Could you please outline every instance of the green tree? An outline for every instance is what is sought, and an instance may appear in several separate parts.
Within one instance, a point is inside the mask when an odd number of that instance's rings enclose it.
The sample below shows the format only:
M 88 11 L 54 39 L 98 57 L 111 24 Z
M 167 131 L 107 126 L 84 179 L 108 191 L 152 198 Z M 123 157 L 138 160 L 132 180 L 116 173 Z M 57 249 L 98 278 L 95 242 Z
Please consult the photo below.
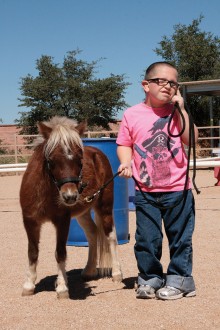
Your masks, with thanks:
M 162 57 L 163 59 L 172 63 L 177 67 L 179 74 L 179 81 L 194 81 L 214 79 L 219 79 L 220 73 L 220 39 L 209 32 L 201 31 L 200 26 L 199 28 L 201 22 L 204 17 L 201 14 L 198 19 L 194 19 L 191 24 L 187 26 L 180 24 L 174 26 L 174 32 L 171 37 L 163 36 L 158 48 L 155 49 L 156 54 Z M 196 124 L 200 126 L 209 125 L 209 101 L 208 97 L 194 96 L 190 96 L 187 100 L 188 105 L 194 118 Z M 219 97 L 214 97 L 213 100 L 214 117 L 216 125 L 219 117 L 219 112 L 220 104 Z
M 36 61 L 36 68 L 39 72 L 36 77 L 29 75 L 21 79 L 21 87 L 20 87 L 22 98 L 19 99 L 20 103 L 19 106 L 30 108 L 30 111 L 24 112 L 19 112 L 22 116 L 15 121 L 19 127 L 22 127 L 21 134 L 37 134 L 36 122 L 46 120 L 55 115 L 64 116 L 75 119 L 78 121 L 87 120 L 89 127 L 96 125 L 101 126 L 107 129 L 109 128 L 108 124 L 115 121 L 115 117 L 119 111 L 124 109 L 127 105 L 124 99 L 125 91 L 129 83 L 125 82 L 125 75 L 115 75 L 111 74 L 110 77 L 99 79 L 95 78 L 95 72 L 97 64 L 100 60 L 90 63 L 77 59 L 77 55 L 81 52 L 78 50 L 68 52 L 64 59 L 62 66 L 54 63 L 53 57 L 44 55 Z

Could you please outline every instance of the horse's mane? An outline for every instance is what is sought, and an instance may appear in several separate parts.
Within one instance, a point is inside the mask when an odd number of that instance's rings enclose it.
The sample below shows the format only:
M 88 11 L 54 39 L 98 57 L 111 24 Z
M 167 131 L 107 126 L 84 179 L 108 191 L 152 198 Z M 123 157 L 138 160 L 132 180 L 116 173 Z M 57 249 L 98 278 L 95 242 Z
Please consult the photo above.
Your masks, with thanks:
M 75 143 L 75 144 L 82 149 L 83 149 L 83 143 L 78 132 L 76 128 L 78 123 L 74 120 L 64 117 L 54 116 L 51 120 L 47 122 L 43 122 L 43 124 L 52 129 L 49 137 L 46 143 L 45 148 L 45 156 L 48 157 L 58 144 L 65 150 L 69 150 L 71 149 L 70 145 Z

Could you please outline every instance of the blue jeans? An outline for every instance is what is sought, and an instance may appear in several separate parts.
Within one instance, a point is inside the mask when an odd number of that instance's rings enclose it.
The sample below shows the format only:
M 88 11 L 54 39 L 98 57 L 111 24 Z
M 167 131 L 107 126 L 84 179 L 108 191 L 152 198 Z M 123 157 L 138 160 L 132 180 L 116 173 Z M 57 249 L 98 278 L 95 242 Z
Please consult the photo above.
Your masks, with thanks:
M 140 191 L 136 191 L 135 198 L 137 224 L 135 237 L 136 241 L 134 248 L 136 258 L 139 271 L 138 284 L 148 284 L 155 288 L 156 290 L 163 286 L 164 282 L 163 275 L 163 268 L 161 263 L 163 234 L 162 231 L 162 220 L 163 220 L 165 232 L 168 238 L 170 255 L 170 262 L 168 266 L 165 283 L 167 285 L 175 287 L 185 292 L 195 291 L 195 286 L 192 274 L 192 238 L 195 222 L 195 211 L 194 198 L 191 190 L 187 190 L 185 197 L 177 206 L 169 209 L 160 209 L 150 204 L 142 195 Z M 144 196 L 149 200 L 161 206 L 165 207 L 173 205 L 183 197 L 183 191 L 178 192 L 144 193 Z

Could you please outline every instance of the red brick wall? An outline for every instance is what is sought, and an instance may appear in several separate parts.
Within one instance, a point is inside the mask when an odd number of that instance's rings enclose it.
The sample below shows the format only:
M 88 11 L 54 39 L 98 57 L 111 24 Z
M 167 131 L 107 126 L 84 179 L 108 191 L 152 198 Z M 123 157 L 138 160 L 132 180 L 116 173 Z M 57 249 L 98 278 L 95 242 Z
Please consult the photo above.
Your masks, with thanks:
M 2 141 L 1 144 L 4 145 L 14 145 L 15 141 L 15 134 L 18 134 L 20 129 L 17 128 L 16 125 L 0 125 L 0 140 Z M 110 122 L 110 127 L 113 131 L 117 131 L 119 127 L 120 121 L 116 121 L 118 122 L 115 124 L 111 124 Z M 23 143 L 23 139 L 22 136 L 17 136 L 17 144 L 21 144 Z
M 15 143 L 15 134 L 18 134 L 20 129 L 17 128 L 16 125 L 0 125 L 0 136 L 1 144 L 4 145 L 14 145 Z M 18 136 L 17 138 L 17 142 L 18 144 L 22 144 L 23 140 L 23 138 Z

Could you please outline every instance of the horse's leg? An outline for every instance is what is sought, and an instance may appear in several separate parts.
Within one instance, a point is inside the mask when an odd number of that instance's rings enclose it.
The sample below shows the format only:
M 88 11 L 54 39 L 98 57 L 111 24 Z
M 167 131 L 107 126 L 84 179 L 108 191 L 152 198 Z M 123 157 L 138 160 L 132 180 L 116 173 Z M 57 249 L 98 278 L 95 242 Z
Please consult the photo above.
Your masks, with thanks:
M 66 249 L 66 245 L 68 234 L 69 228 L 70 218 L 68 215 L 67 217 L 63 216 L 61 220 L 60 219 L 57 221 L 53 221 L 54 224 L 56 228 L 57 240 L 56 247 L 55 256 L 57 263 L 58 270 L 58 274 L 56 282 L 56 287 L 57 297 L 60 298 L 69 298 L 68 285 L 67 277 L 66 272 L 65 265 L 66 267 L 66 260 L 67 254 Z
M 99 238 L 100 242 L 99 244 L 100 254 L 99 252 L 100 258 L 100 270 L 105 276 L 106 269 L 112 269 L 112 278 L 114 282 L 122 282 L 123 277 L 119 260 L 118 253 L 118 246 L 116 232 L 113 218 L 112 211 L 109 207 L 104 205 L 104 203 L 98 207 L 100 208 L 96 207 L 95 212 L 95 220 L 98 227 L 99 233 Z
M 83 229 L 85 233 L 88 243 L 89 247 L 88 256 L 88 260 L 86 265 L 84 269 L 81 274 L 84 279 L 87 280 L 95 278 L 98 274 L 97 267 L 97 229 L 96 225 L 92 219 L 91 215 L 89 210 L 88 212 L 82 215 L 77 217 L 77 220 L 80 225 Z
M 26 279 L 23 286 L 22 296 L 34 295 L 35 283 L 37 276 L 36 270 L 39 252 L 39 247 L 40 229 L 41 225 L 36 222 L 35 223 L 32 219 L 24 218 L 24 227 L 25 227 L 28 239 L 28 250 L 29 268 L 26 274 Z

